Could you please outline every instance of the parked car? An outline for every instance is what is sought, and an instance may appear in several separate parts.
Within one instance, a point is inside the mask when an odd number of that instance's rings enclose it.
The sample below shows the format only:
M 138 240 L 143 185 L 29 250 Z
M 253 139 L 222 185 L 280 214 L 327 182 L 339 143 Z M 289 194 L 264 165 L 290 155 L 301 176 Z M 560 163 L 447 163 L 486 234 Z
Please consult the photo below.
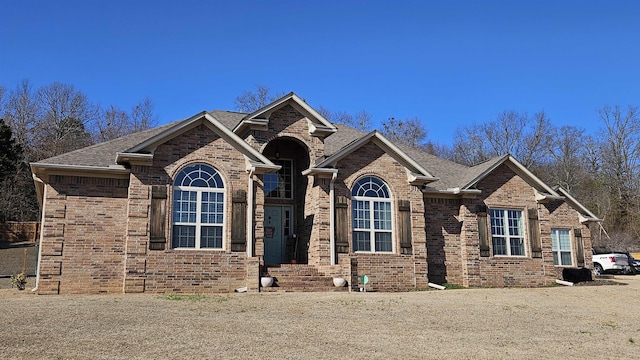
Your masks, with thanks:
M 629 274 L 640 274 L 640 260 L 636 259 L 628 252 L 620 252 L 620 254 L 622 254 L 626 256 L 630 267 L 628 272 L 625 273 Z
M 631 268 L 629 264 L 628 258 L 625 254 L 612 252 L 604 253 L 598 253 L 592 248 L 592 258 L 594 269 L 594 275 L 598 276 L 606 272 L 626 273 L 630 273 L 632 272 Z

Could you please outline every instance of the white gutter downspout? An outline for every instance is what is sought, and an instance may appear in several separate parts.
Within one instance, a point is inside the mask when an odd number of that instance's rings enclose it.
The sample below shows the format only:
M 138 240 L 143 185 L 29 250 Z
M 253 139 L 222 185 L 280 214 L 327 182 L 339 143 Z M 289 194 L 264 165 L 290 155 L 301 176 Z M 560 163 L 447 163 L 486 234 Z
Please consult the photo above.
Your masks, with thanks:
M 36 276 L 35 287 L 30 291 L 35 292 L 39 289 L 38 288 L 40 276 L 40 269 L 42 261 L 42 248 L 43 236 L 44 230 L 43 232 L 45 217 L 46 197 L 47 187 L 43 180 L 35 176 L 34 175 L 34 180 L 43 183 L 42 202 L 42 210 L 40 226 L 40 231 L 38 251 L 38 258 L 36 266 Z
M 335 224 L 335 215 L 334 184 L 337 177 L 337 172 L 334 172 L 330 181 L 330 194 L 329 192 L 330 200 L 330 222 L 329 220 L 330 228 L 330 262 L 332 265 L 336 264 L 335 243 L 335 236 L 334 232 Z
M 254 238 L 253 234 L 254 226 L 253 216 L 254 202 L 254 182 L 253 178 L 255 171 L 255 166 L 251 166 L 249 172 L 247 202 L 247 228 L 246 230 L 247 234 L 246 238 L 247 244 L 247 258 L 253 257 L 253 248 Z

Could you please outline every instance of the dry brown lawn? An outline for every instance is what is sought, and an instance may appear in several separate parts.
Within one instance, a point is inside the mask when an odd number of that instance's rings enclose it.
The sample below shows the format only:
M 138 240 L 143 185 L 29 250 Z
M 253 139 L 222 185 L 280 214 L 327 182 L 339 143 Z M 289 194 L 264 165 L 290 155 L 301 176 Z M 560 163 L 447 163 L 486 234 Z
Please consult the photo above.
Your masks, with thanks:
M 151 295 L 38 296 L 13 289 L 0 289 L 1 316 L 0 359 L 245 359 L 249 358 L 272 359 L 393 359 L 397 358 L 472 359 L 612 359 L 637 357 L 640 353 L 640 281 L 639 277 L 617 277 L 629 285 L 558 287 L 527 289 L 470 289 L 400 293 L 285 293 L 235 294 L 179 297 Z

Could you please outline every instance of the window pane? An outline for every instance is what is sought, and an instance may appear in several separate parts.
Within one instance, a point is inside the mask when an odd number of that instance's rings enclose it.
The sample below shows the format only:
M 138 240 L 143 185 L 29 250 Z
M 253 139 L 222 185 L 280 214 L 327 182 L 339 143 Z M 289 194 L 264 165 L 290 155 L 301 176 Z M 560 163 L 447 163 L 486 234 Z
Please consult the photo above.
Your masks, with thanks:
M 374 202 L 374 228 L 384 230 L 391 230 L 391 202 Z
M 352 192 L 352 196 L 366 197 L 383 198 L 389 198 L 389 191 L 387 186 L 381 179 L 374 177 L 369 176 L 361 179 L 354 185 Z
M 522 236 L 523 234 L 521 223 L 520 218 L 521 220 L 521 211 L 511 210 L 509 210 L 508 213 L 509 230 L 509 234 L 513 236 Z
M 502 211 L 498 210 L 491 210 L 490 212 L 491 224 L 491 231 L 492 235 L 505 235 L 504 222 L 504 214 Z
M 293 181 L 292 170 L 292 161 L 288 160 L 272 160 L 274 164 L 281 166 L 281 169 L 276 173 L 269 173 L 264 175 L 264 189 L 265 197 L 272 198 L 292 198 L 292 185 Z
M 195 226 L 175 225 L 173 226 L 172 247 L 177 248 L 195 248 Z
M 493 250 L 493 254 L 496 255 L 507 255 L 506 248 L 506 240 L 503 238 L 493 237 L 492 240 Z
M 174 222 L 189 223 L 195 223 L 196 217 L 197 197 L 197 193 L 193 191 L 188 191 L 174 190 Z
M 558 234 L 559 240 L 559 249 L 562 250 L 571 250 L 570 238 L 568 230 L 560 230 Z
M 222 193 L 204 192 L 203 191 L 202 195 L 201 222 L 205 224 L 221 224 L 223 217 L 223 199 L 224 197 Z
M 510 255 L 513 256 L 523 256 L 524 254 L 524 240 L 521 238 L 511 238 L 510 241 L 510 251 L 511 251 Z
M 570 235 L 570 231 L 567 229 L 552 229 L 551 233 L 552 243 L 552 249 L 554 257 L 554 265 L 572 266 L 571 242 Z
M 219 188 L 224 188 L 221 177 L 217 171 L 211 166 L 204 164 L 194 164 L 184 168 L 175 178 L 174 184 L 178 186 L 206 187 Z
M 561 258 L 562 262 L 561 265 L 568 265 L 568 266 L 572 265 L 572 261 L 571 252 L 563 252 L 565 251 L 561 252 Z M 555 255 L 555 253 L 553 254 Z M 555 256 L 554 257 L 555 260 Z
M 375 251 L 380 251 L 391 252 L 392 250 L 392 246 L 391 233 L 389 232 L 376 232 L 375 235 Z
M 354 231 L 353 234 L 353 245 L 354 251 L 371 251 L 370 233 L 366 232 Z
M 222 248 L 222 227 L 218 226 L 203 226 L 201 229 L 201 241 L 200 248 Z
M 370 204 L 368 201 L 364 201 L 354 200 L 352 207 L 352 213 L 353 229 L 370 229 Z

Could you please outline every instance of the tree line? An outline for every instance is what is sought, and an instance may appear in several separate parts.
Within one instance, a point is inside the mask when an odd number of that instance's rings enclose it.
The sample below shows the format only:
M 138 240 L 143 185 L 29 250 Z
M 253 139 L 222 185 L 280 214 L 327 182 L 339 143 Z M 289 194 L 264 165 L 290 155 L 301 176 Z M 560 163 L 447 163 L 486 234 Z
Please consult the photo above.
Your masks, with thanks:
M 114 139 L 124 135 L 153 127 L 157 123 L 153 102 L 148 98 L 144 98 L 130 109 L 126 110 L 114 105 L 104 107 L 90 101 L 89 97 L 72 85 L 56 82 L 35 88 L 28 80 L 24 80 L 11 90 L 0 84 L 0 221 L 32 221 L 39 220 L 39 210 L 29 163 L 41 160 L 94 144 Z

